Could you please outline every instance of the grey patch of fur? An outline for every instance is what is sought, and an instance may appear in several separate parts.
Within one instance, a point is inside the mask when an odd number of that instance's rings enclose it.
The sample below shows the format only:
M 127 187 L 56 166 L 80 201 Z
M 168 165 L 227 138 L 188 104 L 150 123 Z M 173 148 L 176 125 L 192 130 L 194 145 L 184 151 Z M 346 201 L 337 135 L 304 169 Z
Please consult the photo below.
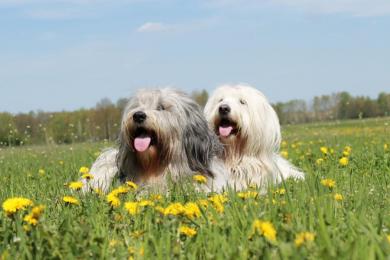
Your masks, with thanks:
M 122 182 L 129 180 L 141 185 L 150 185 L 164 187 L 168 177 L 175 181 L 179 181 L 181 177 L 196 174 L 203 174 L 209 178 L 205 190 L 221 191 L 225 187 L 226 181 L 225 177 L 227 173 L 222 161 L 217 158 L 223 149 L 215 133 L 209 130 L 201 109 L 190 97 L 183 93 L 169 88 L 162 89 L 138 91 L 136 95 L 130 99 L 124 111 L 121 126 L 118 142 L 118 149 L 112 149 L 100 156 L 91 168 L 91 173 L 95 177 L 83 188 L 87 190 L 99 187 L 106 192 L 114 178 L 118 175 Z M 145 179 L 145 169 L 143 169 L 139 158 L 140 154 L 133 148 L 132 143 L 133 139 L 132 130 L 140 126 L 132 121 L 133 114 L 138 111 L 142 111 L 148 116 L 142 127 L 153 130 L 156 134 L 156 141 L 155 148 L 157 152 L 156 162 L 150 162 L 159 165 L 157 172 L 153 173 L 153 178 Z

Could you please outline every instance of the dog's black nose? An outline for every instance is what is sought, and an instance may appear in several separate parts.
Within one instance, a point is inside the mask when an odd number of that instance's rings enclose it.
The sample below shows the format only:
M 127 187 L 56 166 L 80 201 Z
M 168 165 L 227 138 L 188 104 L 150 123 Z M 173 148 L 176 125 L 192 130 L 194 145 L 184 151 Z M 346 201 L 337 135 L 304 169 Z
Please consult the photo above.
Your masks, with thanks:
M 222 115 L 228 115 L 226 114 L 230 113 L 231 110 L 229 106 L 225 104 L 224 104 L 220 106 L 219 109 L 219 114 Z
M 147 116 L 144 112 L 140 111 L 138 111 L 134 113 L 133 116 L 133 121 L 137 123 L 141 123 L 144 122 Z

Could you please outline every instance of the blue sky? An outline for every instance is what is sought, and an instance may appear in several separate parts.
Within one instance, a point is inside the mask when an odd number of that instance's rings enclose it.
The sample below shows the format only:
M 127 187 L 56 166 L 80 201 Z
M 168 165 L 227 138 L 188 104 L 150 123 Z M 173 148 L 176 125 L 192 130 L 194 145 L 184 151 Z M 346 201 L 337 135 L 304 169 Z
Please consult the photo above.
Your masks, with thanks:
M 200 89 L 211 90 L 219 84 L 244 82 L 255 86 L 264 92 L 272 102 L 301 98 L 307 100 L 314 96 L 344 90 L 356 95 L 368 95 L 374 97 L 381 91 L 390 91 L 390 0 L 199 0 L 195 1 L 183 0 L 0 0 L 0 86 L 1 94 L 0 111 L 23 112 L 39 109 L 49 111 L 69 110 L 92 107 L 102 98 L 107 97 L 113 100 L 129 95 L 139 88 L 149 87 L 172 86 L 189 92 Z

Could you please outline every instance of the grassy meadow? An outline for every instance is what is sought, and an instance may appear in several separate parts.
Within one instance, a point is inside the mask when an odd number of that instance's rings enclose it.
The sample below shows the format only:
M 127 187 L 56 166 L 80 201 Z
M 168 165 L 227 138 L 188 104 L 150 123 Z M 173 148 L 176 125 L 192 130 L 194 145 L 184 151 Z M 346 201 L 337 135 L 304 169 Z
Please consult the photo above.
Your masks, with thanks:
M 255 187 L 240 193 L 231 190 L 219 195 L 196 192 L 192 185 L 202 185 L 193 180 L 172 187 L 168 194 L 139 194 L 137 189 L 129 183 L 118 189 L 118 183 L 108 198 L 97 191 L 86 196 L 81 195 L 76 183 L 68 184 L 81 178 L 80 168 L 89 167 L 102 148 L 112 145 L 107 143 L 51 146 L 35 146 L 12 148 L 0 148 L 0 249 L 0 259 L 85 259 L 89 258 L 98 259 L 165 259 L 169 258 L 198 259 L 305 259 L 390 259 L 390 118 L 284 126 L 281 153 L 306 173 L 306 180 L 299 182 L 288 181 L 277 187 L 269 187 L 267 194 L 260 196 Z M 28 200 L 6 201 L 16 197 L 22 197 Z M 65 203 L 64 196 L 71 196 Z

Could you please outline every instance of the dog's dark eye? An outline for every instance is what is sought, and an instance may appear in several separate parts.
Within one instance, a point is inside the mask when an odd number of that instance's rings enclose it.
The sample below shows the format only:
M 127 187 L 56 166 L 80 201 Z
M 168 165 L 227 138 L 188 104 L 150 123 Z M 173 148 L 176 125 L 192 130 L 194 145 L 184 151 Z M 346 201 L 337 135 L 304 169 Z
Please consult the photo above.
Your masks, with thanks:
M 165 108 L 162 104 L 159 104 L 157 108 L 157 110 L 161 111 L 166 109 Z
M 244 105 L 246 104 L 246 101 L 242 99 L 240 99 L 240 103 Z

